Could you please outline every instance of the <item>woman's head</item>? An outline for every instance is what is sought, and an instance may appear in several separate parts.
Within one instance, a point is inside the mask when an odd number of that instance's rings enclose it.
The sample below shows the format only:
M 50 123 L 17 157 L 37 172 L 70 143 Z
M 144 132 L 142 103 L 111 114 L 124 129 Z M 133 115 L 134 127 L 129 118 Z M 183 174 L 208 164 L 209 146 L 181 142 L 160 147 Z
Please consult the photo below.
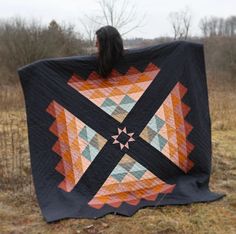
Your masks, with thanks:
M 101 76 L 105 78 L 109 75 L 114 65 L 120 57 L 124 55 L 123 41 L 120 34 L 116 28 L 112 26 L 108 25 L 100 28 L 96 31 L 96 39 L 97 37 L 96 45 L 98 48 L 98 71 Z

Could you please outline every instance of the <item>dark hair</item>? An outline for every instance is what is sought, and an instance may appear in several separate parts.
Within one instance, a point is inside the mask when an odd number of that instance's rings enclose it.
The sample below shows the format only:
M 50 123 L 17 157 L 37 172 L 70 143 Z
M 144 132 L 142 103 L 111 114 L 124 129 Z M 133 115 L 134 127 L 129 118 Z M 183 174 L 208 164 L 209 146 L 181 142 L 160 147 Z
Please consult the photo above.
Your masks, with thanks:
M 107 78 L 107 77 L 111 72 L 113 67 L 119 58 L 124 55 L 123 41 L 120 34 L 116 28 L 112 26 L 108 25 L 100 28 L 95 32 L 97 36 L 97 38 L 99 45 L 99 49 L 97 61 L 98 68 L 98 72 L 103 78 Z

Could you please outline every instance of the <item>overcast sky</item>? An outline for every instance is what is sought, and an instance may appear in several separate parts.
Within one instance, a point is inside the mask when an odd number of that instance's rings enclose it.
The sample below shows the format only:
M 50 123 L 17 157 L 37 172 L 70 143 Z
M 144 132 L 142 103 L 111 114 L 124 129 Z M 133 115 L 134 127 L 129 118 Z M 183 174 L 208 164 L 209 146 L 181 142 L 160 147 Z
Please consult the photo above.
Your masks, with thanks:
M 209 16 L 227 17 L 232 15 L 236 15 L 236 0 L 137 0 L 133 1 L 129 0 L 129 2 L 136 4 L 137 19 L 142 19 L 145 13 L 146 17 L 143 23 L 144 26 L 133 31 L 126 35 L 124 38 L 132 38 L 136 37 L 151 38 L 162 36 L 172 36 L 172 32 L 171 25 L 168 19 L 168 13 L 182 10 L 187 7 L 190 9 L 192 16 L 192 26 L 190 31 L 191 35 L 199 35 L 200 32 L 199 27 L 199 21 L 202 17 Z M 26 19 L 35 18 L 43 23 L 48 24 L 53 19 L 59 22 L 71 23 L 82 29 L 81 25 L 79 22 L 79 17 L 83 18 L 85 14 L 90 15 L 97 15 L 99 7 L 96 0 L 0 0 L 0 18 L 6 18 L 16 16 L 21 16 Z

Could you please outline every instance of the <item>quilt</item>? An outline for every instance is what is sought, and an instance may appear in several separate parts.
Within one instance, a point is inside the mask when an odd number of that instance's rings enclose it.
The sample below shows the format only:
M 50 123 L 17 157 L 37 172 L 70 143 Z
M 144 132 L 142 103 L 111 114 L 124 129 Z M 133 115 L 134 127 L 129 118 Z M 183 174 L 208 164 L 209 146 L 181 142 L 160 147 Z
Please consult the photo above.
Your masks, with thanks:
M 199 43 L 183 41 L 176 41 L 140 48 L 128 49 L 123 57 L 115 65 L 111 73 L 107 79 L 102 78 L 98 73 L 96 55 L 87 55 L 42 59 L 17 69 L 24 95 L 27 119 L 30 159 L 35 189 L 39 205 L 46 221 L 50 222 L 65 218 L 98 218 L 110 213 L 131 216 L 140 208 L 167 205 L 187 204 L 197 202 L 208 202 L 220 199 L 223 195 L 210 191 L 209 184 L 211 169 L 212 146 L 211 141 L 211 121 L 209 110 L 208 94 L 203 45 Z

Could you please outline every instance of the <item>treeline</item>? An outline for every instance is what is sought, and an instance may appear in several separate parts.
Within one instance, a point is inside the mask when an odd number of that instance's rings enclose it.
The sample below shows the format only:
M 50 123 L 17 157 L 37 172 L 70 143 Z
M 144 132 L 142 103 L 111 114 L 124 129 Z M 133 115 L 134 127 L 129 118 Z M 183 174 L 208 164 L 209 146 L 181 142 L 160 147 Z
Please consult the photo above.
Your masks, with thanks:
M 203 36 L 202 40 L 205 47 L 206 61 L 208 69 L 214 76 L 223 79 L 220 81 L 224 82 L 226 77 L 227 77 L 235 82 L 236 80 L 236 16 L 232 16 L 225 18 L 216 17 L 204 18 L 200 21 L 200 26 Z
M 75 31 L 73 26 L 69 25 L 59 25 L 56 21 L 52 20 L 48 26 L 42 25 L 38 21 L 32 20 L 31 22 L 27 22 L 20 18 L 15 18 L 10 20 L 4 20 L 0 21 L 0 83 L 16 82 L 15 77 L 16 69 L 21 66 L 42 58 L 56 57 L 83 54 L 87 54 L 87 43 L 78 32 Z
M 48 26 L 42 25 L 37 21 L 26 22 L 18 17 L 10 20 L 4 20 L 0 21 L 0 84 L 17 83 L 16 71 L 18 67 L 25 65 L 39 59 L 43 58 L 90 54 L 95 48 L 90 46 L 94 44 L 85 39 L 82 34 L 78 33 L 72 25 L 60 25 L 53 19 Z M 232 16 L 225 19 L 214 17 L 202 19 L 199 25 L 202 31 L 202 37 L 188 37 L 187 40 L 204 43 L 207 71 L 215 79 L 225 79 L 225 77 L 236 80 L 236 17 Z M 143 47 L 162 43 L 174 40 L 174 37 L 160 37 L 153 39 L 145 39 L 141 38 L 129 39 L 124 40 L 124 44 L 125 48 Z
M 230 16 L 230 17 L 223 19 L 225 18 L 217 17 L 206 17 L 200 20 L 200 27 L 204 37 L 220 36 L 231 37 L 236 36 L 236 16 Z

